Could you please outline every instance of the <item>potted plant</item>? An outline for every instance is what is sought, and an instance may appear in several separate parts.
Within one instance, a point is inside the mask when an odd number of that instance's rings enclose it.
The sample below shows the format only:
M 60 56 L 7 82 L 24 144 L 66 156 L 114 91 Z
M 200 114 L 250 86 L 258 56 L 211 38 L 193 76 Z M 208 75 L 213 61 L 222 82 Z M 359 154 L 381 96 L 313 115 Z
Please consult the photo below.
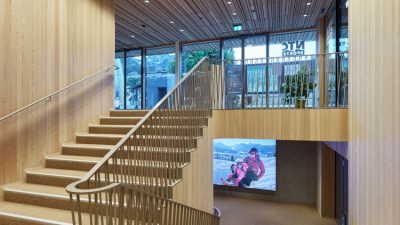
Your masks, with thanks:
M 316 85 L 313 81 L 314 81 L 314 74 L 309 72 L 307 66 L 302 66 L 300 70 L 294 75 L 284 75 L 284 81 L 282 85 L 282 93 L 284 93 L 284 99 L 287 104 L 295 103 L 295 108 L 304 108 L 308 97 L 311 92 L 315 89 Z

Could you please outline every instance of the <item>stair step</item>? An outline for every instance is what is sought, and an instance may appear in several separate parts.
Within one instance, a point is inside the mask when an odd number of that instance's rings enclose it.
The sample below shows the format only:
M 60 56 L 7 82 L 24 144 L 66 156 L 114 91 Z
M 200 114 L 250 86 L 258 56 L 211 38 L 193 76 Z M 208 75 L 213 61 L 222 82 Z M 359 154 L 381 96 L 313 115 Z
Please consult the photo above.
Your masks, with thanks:
M 208 118 L 212 116 L 212 110 L 188 110 L 182 111 L 176 110 L 178 111 L 169 111 L 157 112 L 160 114 L 164 116 L 170 116 L 181 117 L 200 118 Z
M 70 184 L 81 179 L 82 178 L 87 174 L 87 171 L 69 170 L 62 169 L 44 168 L 32 168 L 26 170 L 26 181 L 27 183 L 47 185 L 55 186 L 60 187 L 65 187 Z
M 125 135 L 119 134 L 92 134 L 83 132 L 79 132 L 77 133 L 76 134 L 76 143 L 85 144 L 91 144 L 110 145 L 114 145 L 118 143 L 124 136 Z
M 74 167 L 73 163 L 77 164 L 81 163 L 86 164 L 95 164 L 100 161 L 101 161 L 102 157 L 75 156 L 71 155 L 63 155 L 56 154 L 52 155 L 45 156 L 46 164 L 46 168 L 57 168 L 57 163 L 63 164 L 61 163 L 65 162 L 70 167 Z M 132 159 L 137 159 L 130 162 L 132 166 L 144 167 L 165 168 L 169 168 L 169 165 L 177 166 L 182 168 L 186 166 L 187 163 L 183 163 L 173 162 L 167 161 L 167 162 L 159 160 L 155 158 L 151 160 L 146 160 L 138 159 L 135 157 L 142 153 L 141 153 L 131 155 Z M 118 166 L 120 163 L 121 159 L 117 159 Z M 84 169 L 71 169 L 74 170 L 86 170 Z
M 100 116 L 100 124 L 105 125 L 135 125 L 143 118 L 141 117 L 116 117 L 104 116 Z
M 42 168 L 34 168 L 26 170 L 27 179 L 27 183 L 43 185 L 48 185 L 60 187 L 65 187 L 70 184 L 83 178 L 87 173 L 87 171 L 68 170 L 64 169 Z M 167 179 L 165 182 L 170 184 L 169 188 L 173 187 L 180 182 L 180 179 Z M 138 177 L 140 176 L 134 178 L 139 181 L 145 179 L 144 177 Z M 104 175 L 100 178 L 104 181 Z
M 145 123 L 151 125 L 174 126 L 178 125 L 181 126 L 193 126 L 197 127 L 202 126 L 200 127 L 207 126 L 208 124 L 208 118 L 200 118 L 180 117 L 159 117 L 156 119 L 154 119 L 149 122 Z M 100 124 L 105 125 L 135 125 L 143 118 L 141 117 L 116 117 L 104 116 L 100 116 Z
M 163 115 L 171 115 L 179 117 L 209 117 L 213 114 L 211 110 L 191 110 L 189 111 L 177 111 L 159 112 L 157 113 L 161 113 Z M 150 111 L 148 110 L 113 110 L 111 111 L 110 112 L 110 116 L 113 117 L 143 117 Z
M 203 127 L 189 127 L 183 128 L 185 127 L 163 126 L 153 126 L 151 127 L 146 127 L 141 129 L 141 134 L 154 134 L 154 130 L 157 130 L 158 134 L 168 136 L 203 136 Z M 94 134 L 127 134 L 135 125 L 111 125 L 93 124 L 89 124 L 89 133 Z
M 137 154 L 134 156 L 138 159 L 145 160 L 152 160 L 157 159 L 160 161 L 183 162 L 190 162 L 190 153 L 196 149 L 189 149 L 185 152 L 180 152 L 173 148 L 160 148 L 152 149 L 143 147 L 136 149 Z M 86 156 L 95 157 L 103 157 L 115 146 L 109 145 L 98 145 L 84 144 L 69 143 L 65 144 L 62 144 L 62 155 Z M 128 158 L 129 156 L 126 152 L 119 157 L 123 158 Z
M 184 146 L 190 148 L 197 148 L 197 139 L 202 137 L 185 137 L 175 136 L 177 137 L 171 136 L 154 136 L 150 135 L 148 136 L 142 137 L 139 139 L 135 139 L 134 145 L 136 145 L 135 143 L 137 140 L 140 146 L 165 147 L 163 146 L 173 147 L 177 147 Z M 80 133 L 76 133 L 76 143 L 81 144 L 85 144 L 108 145 L 115 145 L 126 135 L 116 134 L 100 134 Z M 145 140 L 158 140 L 156 141 L 143 141 Z
M 159 117 L 156 119 L 151 120 L 146 123 L 146 124 L 151 125 L 171 126 L 184 126 L 201 127 L 208 126 L 208 118 L 201 118 L 181 117 Z
M 49 156 L 45 156 L 45 161 L 47 169 L 48 168 L 60 169 L 75 170 L 84 171 L 88 171 L 97 163 L 102 159 L 99 157 L 78 156 L 66 155 L 47 155 Z
M 113 110 L 111 111 L 110 112 L 110 116 L 113 117 L 143 117 L 150 111 L 148 110 Z
M 154 134 L 156 130 L 158 135 L 169 136 L 184 136 L 188 137 L 191 136 L 195 137 L 199 137 L 203 136 L 203 129 L 199 127 L 183 127 L 163 126 L 152 126 L 148 127 L 144 127 L 141 129 L 141 133 L 144 134 Z
M 64 155 L 88 156 L 98 157 L 102 157 L 116 145 L 104 145 L 86 144 L 82 144 L 71 142 L 67 143 L 63 143 L 61 146 L 63 156 Z
M 34 205 L 38 206 L 54 208 L 58 209 L 69 210 L 71 206 L 69 195 L 66 191 L 64 187 L 60 187 L 45 185 L 34 184 L 24 183 L 14 183 L 3 186 L 4 198 L 5 201 Z
M 98 134 L 126 134 L 135 126 L 133 125 L 113 125 L 95 124 L 89 124 L 89 133 Z
M 69 210 L 71 206 L 70 198 L 68 193 L 66 191 L 65 187 L 60 187 L 44 185 L 39 184 L 23 183 L 17 182 L 19 183 L 14 183 L 3 186 L 4 201 L 39 206 L 44 207 L 48 207 L 56 209 Z M 81 203 L 81 208 L 83 212 L 88 212 L 88 195 L 82 195 L 80 199 L 82 204 Z M 172 189 L 168 189 L 169 192 L 172 193 Z M 105 199 L 105 197 L 102 198 Z
M 67 143 L 63 143 L 61 148 L 63 155 L 67 155 L 86 156 L 101 157 L 105 156 L 115 145 L 104 145 L 84 144 L 80 144 L 72 142 Z M 182 156 L 182 154 L 191 156 L 187 154 L 196 150 L 196 148 L 186 148 L 186 152 L 182 152 L 172 147 L 170 148 L 162 148 L 158 147 L 155 149 L 151 147 L 141 147 L 136 150 L 140 152 L 143 160 L 149 160 L 153 159 L 153 153 L 163 155 L 159 158 L 163 158 L 163 156 L 172 155 L 176 155 L 176 157 Z M 152 154 L 149 153 L 149 151 L 141 151 L 146 149 L 151 149 Z M 121 157 L 126 157 L 125 155 Z M 173 156 L 168 156 L 171 157 Z
M 0 218 L 1 224 L 19 225 L 68 225 L 72 224 L 72 218 L 70 210 L 63 210 L 32 205 L 26 204 L 16 203 L 12 202 L 0 201 Z M 84 213 L 82 215 L 82 220 L 84 224 L 89 224 L 88 214 Z
M 159 161 L 137 160 L 132 160 L 129 165 L 125 164 L 122 168 L 132 168 L 130 173 L 134 173 L 133 175 L 153 177 L 160 177 L 165 175 L 169 178 L 176 179 L 182 178 L 182 169 L 189 164 L 187 163 L 175 163 Z M 102 158 L 98 157 L 94 157 L 63 155 L 53 155 L 45 157 L 46 164 L 46 168 L 60 169 L 73 170 L 84 171 L 88 171 L 99 162 Z M 113 163 L 110 163 L 109 168 L 110 171 L 113 171 L 114 165 Z M 120 163 L 121 165 L 120 159 L 117 159 L 118 169 L 121 169 Z

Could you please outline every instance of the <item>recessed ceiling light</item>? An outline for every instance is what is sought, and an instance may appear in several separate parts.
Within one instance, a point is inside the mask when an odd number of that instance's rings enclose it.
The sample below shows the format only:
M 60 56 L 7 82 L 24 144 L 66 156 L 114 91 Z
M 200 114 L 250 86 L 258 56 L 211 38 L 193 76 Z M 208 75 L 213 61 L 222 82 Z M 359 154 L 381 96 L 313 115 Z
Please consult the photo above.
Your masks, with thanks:
M 135 35 L 131 35 L 132 38 L 135 38 Z
M 144 0 L 144 3 L 150 3 L 150 0 Z
M 185 30 L 181 29 L 178 31 L 182 32 Z
M 232 1 L 227 1 L 227 4 L 232 4 Z
M 174 24 L 174 21 L 170 21 L 170 24 Z
M 310 6 L 311 4 L 311 2 L 309 2 L 308 1 L 307 6 Z
M 305 14 L 304 17 L 307 17 L 309 15 Z
M 233 15 L 236 16 L 238 14 L 234 12 Z

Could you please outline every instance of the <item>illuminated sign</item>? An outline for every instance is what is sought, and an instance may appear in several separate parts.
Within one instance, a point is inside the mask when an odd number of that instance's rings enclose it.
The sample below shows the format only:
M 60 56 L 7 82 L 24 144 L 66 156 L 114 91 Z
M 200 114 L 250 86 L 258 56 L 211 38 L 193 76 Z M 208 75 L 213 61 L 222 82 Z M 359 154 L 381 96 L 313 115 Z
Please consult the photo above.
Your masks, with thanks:
M 236 31 L 241 31 L 243 28 L 242 24 L 236 24 L 234 25 L 233 26 L 233 30 Z

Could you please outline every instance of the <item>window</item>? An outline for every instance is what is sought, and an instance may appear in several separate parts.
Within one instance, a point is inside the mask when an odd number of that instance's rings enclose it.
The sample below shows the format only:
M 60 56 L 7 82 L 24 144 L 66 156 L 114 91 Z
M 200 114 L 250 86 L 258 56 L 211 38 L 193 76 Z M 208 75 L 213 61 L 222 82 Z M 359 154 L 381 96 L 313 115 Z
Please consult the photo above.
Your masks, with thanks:
M 242 40 L 238 38 L 239 39 L 228 39 L 223 41 L 222 53 L 223 55 L 223 60 L 230 61 L 234 60 L 238 60 L 242 59 Z
M 203 57 L 208 57 L 211 59 L 220 59 L 220 43 L 219 41 L 215 41 L 213 42 L 209 42 L 192 44 L 182 45 L 182 53 L 181 57 L 182 65 L 182 76 L 186 75 L 186 73 L 190 71 Z
M 155 105 L 166 95 L 168 91 L 174 87 L 176 81 L 175 72 L 175 47 L 165 47 L 161 48 L 157 48 L 151 49 L 146 50 L 146 70 L 145 77 L 146 81 L 145 85 L 146 95 L 146 108 L 149 109 Z
M 255 36 L 247 38 L 244 41 L 244 49 L 245 59 L 255 59 L 266 58 L 267 56 L 267 47 L 266 36 L 264 35 L 262 36 Z
M 225 73 L 224 78 L 226 90 L 225 91 L 226 98 L 225 99 L 226 103 L 225 104 L 226 108 L 241 108 L 242 102 L 242 61 L 240 61 L 242 58 L 242 39 L 229 39 L 223 41 L 222 54 L 223 52 L 223 60 L 225 60 Z
M 304 32 L 300 32 L 272 35 L 270 36 L 269 49 L 269 54 L 270 58 L 268 64 L 268 88 L 269 96 L 268 101 L 269 107 L 291 107 L 293 103 L 292 93 L 291 88 L 286 88 L 286 85 L 292 81 L 292 77 L 296 77 L 301 76 L 298 74 L 306 74 L 307 80 L 311 81 L 318 82 L 318 74 L 315 73 L 318 59 L 315 55 L 317 51 L 317 36 L 316 31 L 308 31 Z M 307 88 L 307 93 L 304 97 L 307 101 L 308 106 L 311 107 L 318 104 L 315 100 L 318 94 L 318 90 L 310 89 Z M 286 92 L 290 89 L 290 93 Z
M 126 109 L 141 109 L 142 99 L 142 90 L 141 67 L 141 51 L 139 50 L 128 51 L 126 57 L 126 71 L 127 75 L 126 80 Z
M 299 32 L 283 34 L 271 35 L 269 45 L 269 57 L 299 56 L 315 54 L 317 53 L 316 49 L 317 45 L 317 36 L 316 31 L 307 31 L 305 32 Z
M 244 46 L 245 66 L 246 84 L 245 91 L 246 89 L 245 108 L 252 108 L 265 107 L 266 103 L 266 62 L 265 58 L 267 57 L 267 45 L 266 36 L 265 35 L 261 36 L 255 36 L 244 39 Z
M 116 52 L 115 57 L 115 64 L 117 68 L 115 71 L 114 86 L 115 84 L 114 103 L 114 108 L 117 109 L 124 109 L 124 98 L 125 94 L 124 87 L 125 87 L 124 80 L 124 62 L 125 64 L 124 52 Z

